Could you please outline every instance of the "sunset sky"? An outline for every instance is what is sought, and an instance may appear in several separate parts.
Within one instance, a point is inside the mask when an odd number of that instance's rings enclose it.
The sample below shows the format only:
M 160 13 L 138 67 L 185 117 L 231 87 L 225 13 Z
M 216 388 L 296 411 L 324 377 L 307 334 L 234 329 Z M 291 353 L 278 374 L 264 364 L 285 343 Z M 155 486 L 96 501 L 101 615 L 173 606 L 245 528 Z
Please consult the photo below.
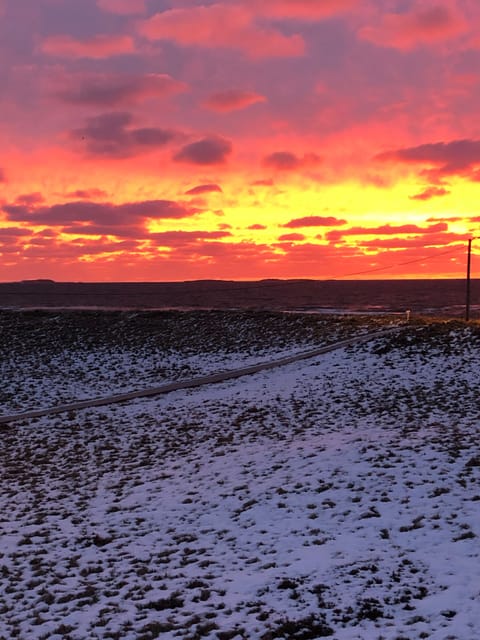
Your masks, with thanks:
M 467 239 L 480 234 L 480 3 L 476 0 L 173 0 L 0 0 L 0 282 L 39 278 L 81 281 L 161 281 L 203 279 L 464 277 Z M 472 247 L 480 256 L 480 238 Z

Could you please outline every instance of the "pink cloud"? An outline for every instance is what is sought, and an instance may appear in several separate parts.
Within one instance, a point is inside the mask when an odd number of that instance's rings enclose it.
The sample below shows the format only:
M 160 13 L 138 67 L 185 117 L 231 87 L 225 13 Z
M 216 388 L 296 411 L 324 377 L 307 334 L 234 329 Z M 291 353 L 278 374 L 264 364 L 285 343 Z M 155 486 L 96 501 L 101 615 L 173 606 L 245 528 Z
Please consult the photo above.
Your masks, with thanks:
M 353 8 L 359 4 L 359 0 L 250 0 L 253 7 L 262 14 L 273 17 L 311 20 L 327 18 L 336 15 Z
M 33 192 L 35 193 L 23 194 L 18 196 L 15 200 L 16 204 L 27 205 L 27 206 L 39 204 L 44 202 L 44 198 L 42 194 L 38 192 Z
M 215 192 L 222 193 L 222 190 L 220 186 L 216 184 L 203 184 L 192 188 L 185 192 L 185 195 L 198 195 Z
M 212 165 L 225 163 L 232 150 L 232 145 L 230 141 L 218 136 L 211 136 L 184 146 L 174 157 L 175 162 L 182 162 L 200 165 Z
M 422 45 L 431 45 L 456 37 L 465 31 L 468 25 L 464 17 L 453 8 L 444 3 L 437 3 L 415 8 L 407 13 L 387 13 L 383 15 L 378 26 L 370 26 L 362 28 L 359 32 L 360 37 L 380 46 L 396 48 L 402 50 L 410 50 Z
M 221 113 L 224 112 L 229 112 L 242 109 L 258 103 L 266 102 L 266 97 L 254 92 L 231 89 L 211 94 L 204 104 L 207 108 Z
M 141 14 L 146 12 L 146 4 L 145 0 L 97 0 L 98 7 L 104 11 L 120 15 L 124 15 Z
M 66 194 L 65 193 L 66 197 L 70 198 L 90 200 L 97 198 L 101 198 L 106 196 L 108 194 L 104 190 L 97 188 L 92 188 L 90 189 L 81 189 L 70 192 Z
M 84 58 L 101 59 L 119 55 L 133 53 L 135 49 L 133 38 L 125 35 L 98 35 L 87 39 L 79 40 L 67 35 L 50 36 L 41 43 L 41 50 L 47 54 L 61 57 L 72 58 Z
M 319 156 L 313 153 L 305 154 L 302 158 L 289 151 L 279 151 L 270 154 L 264 157 L 263 162 L 264 166 L 280 171 L 292 171 L 317 164 L 322 160 Z
M 83 76 L 71 75 L 63 82 L 64 86 L 54 92 L 57 97 L 66 102 L 79 105 L 95 105 L 107 107 L 112 107 L 127 103 L 133 103 L 154 97 L 167 97 L 185 91 L 188 86 L 184 83 L 176 80 L 167 74 L 141 74 L 137 75 L 96 73 Z
M 249 231 L 250 230 L 265 230 L 268 228 L 264 225 L 260 224 L 256 223 L 257 224 L 253 224 L 247 227 Z
M 330 216 L 326 217 L 320 216 L 305 216 L 307 217 L 298 218 L 290 220 L 290 221 L 281 227 L 288 228 L 302 228 L 307 227 L 330 226 L 342 225 L 346 224 L 346 220 L 340 219 L 335 218 Z
M 299 56 L 305 53 L 305 44 L 303 39 L 299 34 L 285 35 L 276 29 L 256 23 L 254 14 L 247 6 L 222 3 L 217 3 L 212 5 L 187 8 L 170 9 L 155 15 L 139 24 L 139 30 L 142 35 L 151 40 L 171 40 L 186 47 L 192 45 L 210 48 L 222 47 L 239 50 L 254 58 Z
M 3 183 L 7 181 L 6 178 L 6 174 L 4 169 L 0 167 L 0 183 Z
M 31 230 L 19 227 L 4 227 L 0 229 L 0 240 L 5 241 L 10 238 L 14 238 L 31 234 Z

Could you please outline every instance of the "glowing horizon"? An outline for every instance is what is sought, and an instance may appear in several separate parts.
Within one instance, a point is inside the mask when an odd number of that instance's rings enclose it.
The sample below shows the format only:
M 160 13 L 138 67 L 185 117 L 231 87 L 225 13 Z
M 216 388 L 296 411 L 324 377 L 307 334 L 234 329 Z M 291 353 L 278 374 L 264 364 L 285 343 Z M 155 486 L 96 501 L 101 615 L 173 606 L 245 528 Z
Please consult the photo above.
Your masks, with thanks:
M 480 82 L 480 41 L 474 27 L 480 18 L 480 7 L 467 0 L 412 1 L 361 0 L 92 0 L 76 1 L 26 0 L 21 4 L 0 0 L 1 68 L 7 91 L 0 102 L 0 282 L 47 279 L 58 281 L 130 282 L 203 280 L 464 278 L 467 240 L 480 235 L 480 127 L 476 116 Z M 473 278 L 480 241 L 473 243 Z

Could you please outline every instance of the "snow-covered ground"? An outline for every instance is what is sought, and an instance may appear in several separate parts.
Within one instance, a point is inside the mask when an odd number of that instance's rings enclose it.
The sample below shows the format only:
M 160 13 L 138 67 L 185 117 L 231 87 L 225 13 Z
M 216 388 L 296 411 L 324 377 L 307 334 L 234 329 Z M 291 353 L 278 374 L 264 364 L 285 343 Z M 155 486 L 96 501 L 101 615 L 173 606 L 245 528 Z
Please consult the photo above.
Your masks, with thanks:
M 2 427 L 0 518 L 0 638 L 28 640 L 152 639 L 269 640 L 275 639 L 398 640 L 477 640 L 480 623 L 480 556 L 479 329 L 456 324 L 409 327 L 397 335 L 233 381 L 132 402 Z M 32 386 L 40 384 L 32 371 Z M 201 356 L 209 367 L 207 350 Z
M 367 321 L 332 319 L 326 321 L 319 316 L 274 312 L 215 311 L 179 312 L 122 312 L 68 311 L 60 312 L 38 311 L 10 312 L 0 311 L 0 408 L 3 415 L 157 386 L 164 383 L 248 365 L 337 341 L 379 327 L 374 318 Z

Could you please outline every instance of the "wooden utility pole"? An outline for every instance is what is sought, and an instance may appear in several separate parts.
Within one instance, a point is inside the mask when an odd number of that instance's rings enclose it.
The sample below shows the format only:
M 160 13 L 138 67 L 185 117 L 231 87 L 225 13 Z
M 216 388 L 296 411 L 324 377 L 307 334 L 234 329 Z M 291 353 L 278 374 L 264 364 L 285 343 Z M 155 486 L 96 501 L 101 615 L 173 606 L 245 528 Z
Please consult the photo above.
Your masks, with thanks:
M 470 318 L 470 291 L 471 269 L 471 252 L 472 242 L 473 238 L 468 239 L 467 262 L 466 290 L 465 321 L 468 322 Z

